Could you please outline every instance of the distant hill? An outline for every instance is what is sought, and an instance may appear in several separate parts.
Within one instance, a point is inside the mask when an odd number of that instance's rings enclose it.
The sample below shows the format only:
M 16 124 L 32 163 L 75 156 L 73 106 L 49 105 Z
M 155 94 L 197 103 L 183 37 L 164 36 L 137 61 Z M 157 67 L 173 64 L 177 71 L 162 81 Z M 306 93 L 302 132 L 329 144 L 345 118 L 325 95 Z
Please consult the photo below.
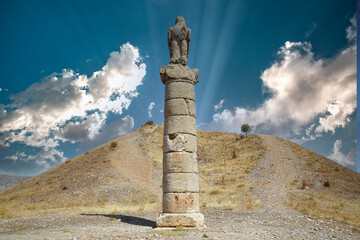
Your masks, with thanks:
M 353 171 L 296 144 L 277 137 L 251 134 L 246 136 L 238 134 L 198 130 L 197 134 L 198 140 L 198 158 L 200 178 L 200 210 L 227 210 L 248 211 L 264 208 L 292 208 L 307 214 L 334 219 L 360 227 L 360 174 Z M 145 125 L 143 127 L 107 143 L 0 193 L 0 217 L 7 218 L 35 215 L 48 215 L 94 213 L 108 214 L 123 211 L 161 211 L 162 181 L 162 148 L 163 126 Z
M 22 176 L 6 174 L 1 174 L 0 172 L 0 191 L 2 191 L 13 186 L 30 178 L 31 177 L 26 176 Z

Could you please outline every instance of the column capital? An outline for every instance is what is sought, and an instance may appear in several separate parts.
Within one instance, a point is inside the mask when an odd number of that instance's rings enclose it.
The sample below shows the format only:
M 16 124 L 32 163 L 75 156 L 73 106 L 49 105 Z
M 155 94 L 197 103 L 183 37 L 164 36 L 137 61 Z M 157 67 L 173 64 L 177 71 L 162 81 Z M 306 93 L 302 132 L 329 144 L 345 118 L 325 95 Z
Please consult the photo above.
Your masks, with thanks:
M 160 68 L 160 74 L 162 82 L 165 84 L 169 81 L 175 80 L 180 81 L 184 81 L 189 82 L 195 85 L 198 82 L 199 70 L 195 68 L 193 68 L 179 64 L 169 64 L 171 65 L 164 66 Z

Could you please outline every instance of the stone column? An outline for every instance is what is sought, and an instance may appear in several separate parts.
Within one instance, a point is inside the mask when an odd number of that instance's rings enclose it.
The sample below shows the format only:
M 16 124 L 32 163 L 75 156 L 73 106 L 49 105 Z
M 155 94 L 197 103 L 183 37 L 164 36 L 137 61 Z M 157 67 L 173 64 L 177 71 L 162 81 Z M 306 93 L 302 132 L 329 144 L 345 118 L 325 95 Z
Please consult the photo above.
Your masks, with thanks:
M 197 160 L 196 121 L 195 90 L 195 85 L 198 81 L 198 69 L 191 68 L 186 65 L 178 64 L 172 64 L 160 68 L 161 81 L 166 85 L 165 90 L 164 128 L 163 151 L 163 212 L 156 221 L 157 227 L 174 227 L 180 225 L 187 227 L 199 227 L 204 225 L 204 216 L 199 211 L 199 180 Z

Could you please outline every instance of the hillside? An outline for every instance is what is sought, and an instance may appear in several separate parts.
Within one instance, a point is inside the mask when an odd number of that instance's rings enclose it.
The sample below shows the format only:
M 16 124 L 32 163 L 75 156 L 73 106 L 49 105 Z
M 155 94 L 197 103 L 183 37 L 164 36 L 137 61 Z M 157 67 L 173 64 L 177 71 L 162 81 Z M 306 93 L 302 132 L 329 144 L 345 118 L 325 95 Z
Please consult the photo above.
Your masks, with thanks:
M 200 177 L 200 205 L 202 211 L 224 210 L 243 211 L 274 208 L 291 208 L 315 216 L 330 218 L 347 223 L 360 229 L 360 174 L 327 159 L 296 144 L 277 137 L 251 134 L 246 136 L 237 134 L 207 131 L 198 131 L 198 158 Z M 39 215 L 94 214 L 114 214 L 126 211 L 161 211 L 162 136 L 163 126 L 147 125 L 90 151 L 0 193 L 0 214 L 2 218 Z

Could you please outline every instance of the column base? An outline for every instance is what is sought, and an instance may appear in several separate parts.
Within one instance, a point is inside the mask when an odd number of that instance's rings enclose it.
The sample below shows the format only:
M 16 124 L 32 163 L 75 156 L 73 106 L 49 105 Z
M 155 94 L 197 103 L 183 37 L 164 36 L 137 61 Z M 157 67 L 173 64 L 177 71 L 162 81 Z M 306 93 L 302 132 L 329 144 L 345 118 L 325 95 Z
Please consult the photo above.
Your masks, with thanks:
M 204 225 L 204 215 L 200 213 L 163 213 L 157 218 L 156 223 L 157 227 L 175 227 L 181 225 L 185 227 L 203 227 Z

